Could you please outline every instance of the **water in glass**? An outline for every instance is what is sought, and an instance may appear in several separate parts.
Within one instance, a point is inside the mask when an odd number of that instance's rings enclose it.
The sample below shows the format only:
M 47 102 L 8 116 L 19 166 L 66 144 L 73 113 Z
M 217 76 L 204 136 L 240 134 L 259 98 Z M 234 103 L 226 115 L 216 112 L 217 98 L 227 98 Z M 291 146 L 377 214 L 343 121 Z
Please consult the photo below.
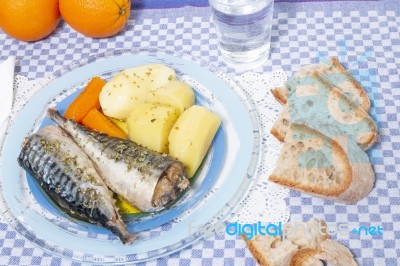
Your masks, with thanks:
M 212 9 L 214 24 L 217 31 L 221 53 L 228 63 L 238 64 L 252 66 L 257 66 L 264 62 L 268 57 L 270 48 L 271 30 L 273 7 L 273 0 L 209 0 Z

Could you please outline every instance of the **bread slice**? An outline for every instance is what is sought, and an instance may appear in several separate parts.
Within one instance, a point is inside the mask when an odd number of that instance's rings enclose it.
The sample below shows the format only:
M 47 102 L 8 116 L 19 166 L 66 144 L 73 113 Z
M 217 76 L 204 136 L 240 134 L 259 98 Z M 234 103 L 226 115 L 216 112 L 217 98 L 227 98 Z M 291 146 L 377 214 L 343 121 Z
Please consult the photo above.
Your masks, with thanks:
M 290 124 L 291 124 L 290 117 L 289 105 L 285 104 L 282 110 L 277 119 L 273 125 L 270 132 L 277 139 L 281 142 L 284 142 L 287 131 L 288 132 Z
M 310 65 L 302 67 L 293 77 L 295 78 L 306 77 L 310 75 L 314 72 L 318 72 L 321 76 L 325 78 L 330 85 L 335 87 L 347 95 L 349 99 L 361 106 L 364 111 L 368 112 L 370 108 L 370 100 L 366 92 L 358 82 L 354 78 L 341 64 L 336 58 L 330 58 L 329 62 L 321 62 L 315 65 Z M 270 91 L 281 104 L 286 104 L 291 91 L 291 87 L 287 85 L 283 87 L 274 88 Z
M 300 68 L 298 72 L 296 72 L 293 76 L 293 78 L 304 77 L 308 76 L 311 72 L 318 71 L 327 71 L 331 68 L 333 68 L 332 64 L 330 63 L 320 62 L 320 63 L 313 65 L 307 65 Z M 286 86 L 271 88 L 271 92 L 278 102 L 279 102 L 283 105 L 287 103 L 288 97 L 288 92 L 289 88 L 287 84 L 284 85 Z
M 318 249 L 305 248 L 305 249 L 298 250 L 291 258 L 289 266 L 324 266 L 324 264 L 320 259 L 316 258 L 316 256 L 323 252 L 322 251 Z
M 332 68 L 325 70 L 318 71 L 325 79 L 329 81 L 330 84 L 341 90 L 341 92 L 345 93 L 352 101 L 357 103 L 364 111 L 369 112 L 371 103 L 367 93 L 366 92 L 359 82 L 357 82 L 353 76 L 341 65 L 337 58 L 331 58 L 330 61 L 332 64 Z
M 265 236 L 257 235 L 250 240 L 246 240 L 244 236 L 243 238 L 246 242 L 247 246 L 255 259 L 260 266 L 277 266 L 286 265 L 289 263 L 292 256 L 294 254 L 298 251 L 299 247 L 295 245 L 290 241 L 285 241 L 280 237 L 274 237 L 266 235 Z
M 304 125 L 295 124 L 291 124 L 283 146 L 280 153 L 276 167 L 268 179 L 286 187 L 304 192 L 321 197 L 349 204 L 353 204 L 367 195 L 371 190 L 375 181 L 375 176 L 367 154 L 355 143 L 349 138 L 342 136 L 335 139 L 330 138 L 318 131 L 310 128 Z
M 324 265 L 321 260 L 325 260 L 333 265 L 344 266 L 353 266 L 357 265 L 351 253 L 346 247 L 331 239 L 327 231 L 327 224 L 322 220 L 312 219 L 306 223 L 302 222 L 289 224 L 284 226 L 285 236 L 280 236 L 258 235 L 249 240 L 243 237 L 250 251 L 260 266 L 320 266 Z M 293 231 L 293 227 L 298 228 Z
M 331 264 L 335 265 L 352 266 L 356 266 L 358 265 L 354 259 L 353 255 L 348 249 L 348 248 L 341 244 L 337 242 L 330 239 L 327 239 L 321 243 L 321 248 L 322 252 L 315 254 L 314 257 L 315 258 L 326 261 Z
M 322 266 L 324 265 L 322 261 L 325 261 L 332 265 L 345 266 L 356 266 L 358 265 L 354 259 L 353 254 L 346 247 L 339 243 L 331 239 L 327 239 L 322 241 L 319 249 L 306 248 L 298 250 L 297 252 L 292 255 L 289 266 Z
M 279 236 L 257 235 L 250 240 L 247 240 L 243 237 L 250 251 L 257 261 L 262 266 L 274 266 L 289 265 L 292 257 L 295 254 L 301 249 L 305 248 L 316 249 L 320 249 L 322 242 L 330 238 L 329 234 L 324 230 L 318 230 L 326 228 L 326 225 L 324 221 L 315 220 L 311 220 L 306 223 L 298 223 L 301 227 L 293 233 L 290 232 L 290 227 L 285 228 L 285 237 Z M 300 229 L 304 227 L 304 231 Z M 292 225 L 296 226 L 298 225 L 294 224 Z
M 293 79 L 289 82 L 291 88 L 296 90 L 290 97 L 282 112 L 273 126 L 271 132 L 277 139 L 281 141 L 285 138 L 288 127 L 291 123 L 306 124 L 313 128 L 317 129 L 329 137 L 335 137 L 343 135 L 347 135 L 359 144 L 362 148 L 366 149 L 370 147 L 375 143 L 377 136 L 377 128 L 372 118 L 359 106 L 358 106 L 337 89 L 333 87 L 317 72 L 313 72 L 309 77 Z
M 285 105 L 287 102 L 287 86 L 285 85 L 281 87 L 275 87 L 271 89 L 271 93 L 280 104 Z

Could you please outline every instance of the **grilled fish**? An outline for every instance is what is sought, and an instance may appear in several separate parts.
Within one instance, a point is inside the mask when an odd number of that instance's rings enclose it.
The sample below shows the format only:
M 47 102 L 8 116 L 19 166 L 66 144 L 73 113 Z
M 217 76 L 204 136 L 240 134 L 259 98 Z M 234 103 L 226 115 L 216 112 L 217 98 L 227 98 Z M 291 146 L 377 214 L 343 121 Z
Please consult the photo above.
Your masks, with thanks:
M 95 169 L 93 163 L 88 157 L 70 137 L 69 135 L 57 126 L 49 126 L 39 130 L 39 131 L 25 139 L 21 152 L 18 159 L 19 164 L 33 176 L 48 195 L 61 207 L 66 211 L 79 217 L 89 222 L 98 224 L 109 229 L 118 236 L 124 244 L 128 244 L 134 241 L 135 236 L 128 232 L 115 207 L 111 192 Z
M 161 210 L 178 198 L 181 193 L 188 188 L 190 184 L 186 176 L 186 170 L 184 165 L 180 162 L 166 155 L 162 155 L 139 145 L 129 140 L 109 137 L 103 134 L 88 130 L 82 126 L 71 120 L 66 119 L 53 109 L 48 109 L 48 117 L 53 120 L 70 135 L 92 160 L 101 176 L 110 189 L 121 196 L 140 210 L 144 212 L 151 212 Z

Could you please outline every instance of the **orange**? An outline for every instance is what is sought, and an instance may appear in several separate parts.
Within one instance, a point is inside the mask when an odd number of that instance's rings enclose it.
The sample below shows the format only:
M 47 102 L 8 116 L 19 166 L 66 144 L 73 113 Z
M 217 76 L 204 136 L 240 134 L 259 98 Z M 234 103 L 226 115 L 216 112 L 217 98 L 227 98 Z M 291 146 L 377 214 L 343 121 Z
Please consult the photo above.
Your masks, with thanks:
M 89 37 L 97 38 L 108 37 L 114 35 L 123 29 L 129 17 L 130 11 L 130 0 L 60 0 L 60 11 L 63 18 L 69 25 L 77 31 Z
M 23 41 L 36 41 L 44 38 L 54 31 L 59 21 L 60 13 L 59 11 L 58 0 L 0 0 L 0 26 L 6 34 Z

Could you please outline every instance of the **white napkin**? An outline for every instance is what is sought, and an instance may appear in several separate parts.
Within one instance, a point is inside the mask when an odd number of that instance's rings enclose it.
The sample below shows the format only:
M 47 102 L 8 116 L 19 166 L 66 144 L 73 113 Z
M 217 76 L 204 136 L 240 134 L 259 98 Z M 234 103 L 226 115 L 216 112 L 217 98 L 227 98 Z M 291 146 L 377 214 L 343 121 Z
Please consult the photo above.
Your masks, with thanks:
M 2 145 L 4 134 L 8 124 L 8 117 L 11 111 L 12 106 L 13 92 L 14 75 L 15 61 L 15 57 L 11 56 L 5 61 L 0 65 L 0 97 L 1 101 L 0 108 L 0 145 Z

